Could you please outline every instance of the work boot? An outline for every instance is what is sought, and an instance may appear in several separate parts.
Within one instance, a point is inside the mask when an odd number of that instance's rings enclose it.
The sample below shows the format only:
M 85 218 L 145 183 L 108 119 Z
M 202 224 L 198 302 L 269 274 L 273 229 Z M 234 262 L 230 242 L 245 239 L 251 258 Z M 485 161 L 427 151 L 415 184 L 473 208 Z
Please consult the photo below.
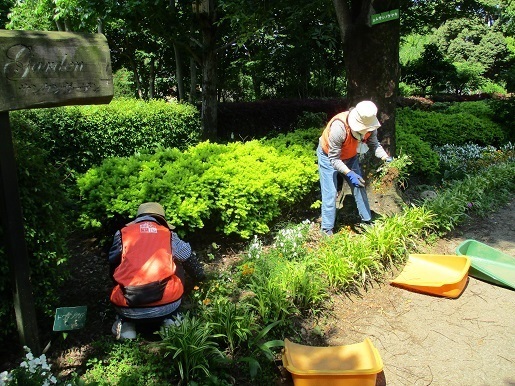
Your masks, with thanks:
M 123 340 L 127 339 L 131 340 L 136 338 L 136 331 L 135 324 L 131 322 L 124 321 L 118 316 L 112 327 L 112 332 L 116 339 L 117 340 Z
M 174 316 L 171 318 L 164 319 L 161 325 L 164 328 L 166 328 L 170 326 L 175 326 L 177 327 L 181 325 L 183 320 L 183 318 L 182 314 L 179 313 L 175 316 Z
M 332 229 L 321 229 L 321 231 L 322 235 L 327 236 L 333 236 L 333 234 L 334 234 Z

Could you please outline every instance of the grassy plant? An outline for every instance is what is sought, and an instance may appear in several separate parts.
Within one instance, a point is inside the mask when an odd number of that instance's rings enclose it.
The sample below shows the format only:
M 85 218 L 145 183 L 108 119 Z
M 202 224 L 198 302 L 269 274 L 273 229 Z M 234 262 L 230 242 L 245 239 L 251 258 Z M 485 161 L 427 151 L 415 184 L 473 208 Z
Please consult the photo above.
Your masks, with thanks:
M 202 320 L 194 316 L 186 314 L 182 322 L 179 326 L 170 326 L 162 329 L 158 332 L 163 341 L 154 344 L 160 351 L 164 353 L 164 357 L 169 359 L 172 368 L 176 369 L 180 377 L 181 382 L 186 384 L 191 380 L 198 380 L 209 376 L 211 367 L 216 367 L 226 360 L 224 354 L 218 349 L 217 339 L 223 335 L 214 333 L 214 328 L 213 323 Z
M 254 276 L 247 287 L 253 295 L 250 299 L 250 305 L 257 313 L 261 319 L 262 324 L 266 324 L 277 321 L 284 321 L 288 316 L 297 311 L 288 296 L 288 292 L 281 287 L 279 281 L 263 273 L 261 273 Z
M 461 181 L 457 182 L 447 189 L 443 191 L 434 199 L 424 203 L 424 207 L 432 211 L 436 215 L 434 220 L 436 230 L 440 235 L 453 229 L 468 216 L 469 211 L 482 215 L 498 207 L 504 203 L 512 196 L 515 185 L 515 162 L 496 164 L 482 170 L 480 174 L 470 176 Z
M 334 237 L 323 242 L 320 247 L 312 252 L 312 258 L 315 262 L 314 267 L 315 272 L 324 277 L 327 281 L 328 288 L 336 289 L 341 289 L 348 286 L 353 282 L 353 278 L 356 274 L 355 267 L 352 263 L 348 252 L 352 247 L 354 239 L 350 234 L 344 233 L 337 233 Z
M 371 227 L 367 227 L 363 235 L 370 250 L 373 250 L 383 264 L 393 264 L 397 261 L 401 260 L 405 256 L 407 251 L 413 247 L 413 243 L 420 237 L 433 228 L 433 222 L 434 214 L 424 207 L 419 208 L 412 207 L 399 214 L 379 220 Z
M 258 358 L 263 355 L 267 360 L 271 361 L 274 359 L 275 355 L 272 349 L 278 347 L 284 347 L 284 340 L 274 340 L 264 341 L 265 336 L 275 327 L 281 322 L 277 321 L 272 323 L 271 323 L 258 332 L 248 343 L 248 350 L 251 355 L 239 358 L 239 361 L 248 363 L 249 367 L 249 372 L 252 379 L 254 379 L 261 368 Z
M 310 310 L 315 311 L 327 297 L 326 286 L 322 276 L 312 271 L 312 262 L 305 260 L 300 262 L 294 261 L 286 262 L 283 271 L 281 286 L 287 290 L 288 297 L 299 310 Z
M 234 355 L 237 349 L 250 339 L 252 335 L 259 327 L 256 323 L 254 316 L 243 303 L 243 305 L 231 302 L 229 298 L 220 298 L 205 308 L 205 312 L 203 319 L 212 323 L 213 334 L 223 336 L 226 342 L 229 355 Z

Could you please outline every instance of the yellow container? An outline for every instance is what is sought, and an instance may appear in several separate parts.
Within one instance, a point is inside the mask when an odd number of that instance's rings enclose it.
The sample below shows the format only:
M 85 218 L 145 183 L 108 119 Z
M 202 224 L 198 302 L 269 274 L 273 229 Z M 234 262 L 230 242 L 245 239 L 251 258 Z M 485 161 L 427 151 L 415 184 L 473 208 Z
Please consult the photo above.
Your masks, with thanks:
M 285 338 L 282 356 L 282 361 L 285 368 L 291 373 L 295 386 L 375 386 L 377 375 L 383 368 L 383 362 L 377 350 L 368 337 L 363 342 L 344 346 L 322 347 L 307 346 L 294 343 Z
M 468 278 L 468 271 L 471 263 L 469 258 L 465 256 L 449 255 L 419 254 L 411 254 L 404 268 L 397 278 L 391 281 L 391 284 L 399 286 L 414 291 L 443 297 L 456 298 L 462 293 L 466 285 Z

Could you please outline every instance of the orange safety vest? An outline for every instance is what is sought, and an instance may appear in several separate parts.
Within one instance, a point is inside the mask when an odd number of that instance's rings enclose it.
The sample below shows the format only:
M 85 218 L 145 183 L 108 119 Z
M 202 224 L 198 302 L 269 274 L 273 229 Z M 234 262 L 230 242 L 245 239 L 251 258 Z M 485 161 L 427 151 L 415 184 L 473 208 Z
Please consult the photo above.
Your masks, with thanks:
M 175 274 L 176 268 L 173 258 L 171 244 L 171 231 L 166 227 L 151 221 L 144 221 L 130 224 L 121 229 L 122 249 L 121 261 L 114 271 L 113 277 L 117 284 L 111 292 L 110 301 L 117 306 L 126 307 L 138 307 L 157 306 L 171 303 L 179 299 L 184 291 L 183 284 Z M 131 303 L 133 294 L 145 294 L 146 298 L 155 300 L 145 304 Z
M 321 139 L 321 146 L 325 154 L 329 154 L 329 138 L 330 128 L 333 122 L 340 120 L 344 125 L 346 132 L 346 138 L 343 142 L 341 146 L 341 152 L 340 159 L 345 160 L 349 159 L 357 155 L 357 149 L 359 141 L 352 135 L 350 126 L 347 123 L 347 119 L 349 112 L 347 111 L 338 114 L 333 117 L 328 123 L 322 134 Z M 367 132 L 364 136 L 362 142 L 366 142 L 370 136 L 372 132 Z

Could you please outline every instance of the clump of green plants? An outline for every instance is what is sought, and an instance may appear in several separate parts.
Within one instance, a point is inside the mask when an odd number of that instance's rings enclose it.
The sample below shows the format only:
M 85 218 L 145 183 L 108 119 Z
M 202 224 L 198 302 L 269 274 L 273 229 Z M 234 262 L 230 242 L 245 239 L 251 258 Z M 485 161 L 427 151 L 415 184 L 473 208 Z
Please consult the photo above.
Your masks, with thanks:
M 58 300 L 59 287 L 64 281 L 66 274 L 64 267 L 69 255 L 67 241 L 73 221 L 66 217 L 71 205 L 71 201 L 63 185 L 63 178 L 58 167 L 53 162 L 47 151 L 34 142 L 26 142 L 15 136 L 14 141 L 18 171 L 18 181 L 21 205 L 23 210 L 24 230 L 33 287 L 33 291 L 38 295 L 35 299 L 37 311 L 49 318 L 53 316 Z M 5 230 L 0 223 L 0 323 L 2 327 L 0 334 L 0 343 L 5 338 L 15 334 L 15 319 L 11 283 L 7 252 L 4 246 L 7 239 L 4 235 Z
M 78 178 L 78 185 L 82 198 L 81 223 L 85 229 L 100 230 L 109 227 L 110 223 L 133 217 L 139 204 L 144 201 L 158 201 L 163 205 L 171 222 L 184 233 L 208 225 L 227 235 L 235 234 L 245 238 L 269 232 L 269 226 L 283 211 L 298 202 L 311 191 L 318 178 L 314 156 L 308 148 L 295 144 L 273 147 L 264 142 L 250 141 L 245 143 L 240 142 L 223 145 L 204 142 L 183 152 L 176 149 L 163 149 L 153 154 L 142 154 L 127 158 L 111 158 Z
M 405 154 L 401 154 L 388 163 L 384 163 L 377 168 L 372 184 L 373 189 L 379 192 L 383 192 L 393 187 L 398 186 L 403 189 L 407 188 L 407 183 L 409 175 L 409 166 L 413 163 L 410 156 Z
M 154 100 L 146 102 L 141 100 L 120 98 L 107 105 L 70 106 L 54 108 L 16 111 L 12 115 L 13 130 L 22 131 L 27 141 L 35 142 L 49 151 L 53 159 L 65 164 L 71 169 L 81 173 L 111 157 L 128 157 L 138 152 L 152 152 L 159 148 L 178 148 L 183 150 L 198 143 L 200 139 L 201 129 L 199 114 L 195 106 L 184 103 L 170 103 L 160 100 Z
M 430 143 L 424 141 L 417 136 L 417 135 L 402 131 L 402 129 L 397 129 L 397 147 L 402 154 L 408 155 L 412 161 L 412 163 L 408 168 L 409 172 L 414 175 L 422 175 L 431 180 L 436 180 L 439 174 L 439 159 L 438 155 L 431 147 Z
M 127 386 L 164 386 L 170 384 L 170 380 L 178 375 L 168 366 L 163 366 L 163 358 L 151 344 L 139 340 L 118 342 L 108 338 L 105 338 L 93 343 L 94 356 L 88 359 L 85 371 L 81 379 L 89 384 L 97 386 L 110 386 L 114 385 Z
M 158 332 L 162 340 L 154 345 L 163 353 L 164 358 L 179 376 L 182 383 L 187 385 L 189 381 L 196 379 L 200 379 L 211 375 L 210 367 L 219 365 L 226 360 L 224 353 L 218 347 L 217 339 L 223 335 L 214 333 L 214 326 L 216 323 L 200 319 L 194 316 L 185 315 L 179 326 L 172 325 L 162 329 Z
M 426 111 L 403 108 L 397 110 L 397 131 L 413 134 L 431 145 L 438 145 L 451 144 L 460 145 L 470 142 L 476 143 L 483 146 L 489 145 L 498 146 L 505 142 L 507 137 L 501 125 L 493 121 L 485 111 L 489 106 L 485 104 L 481 104 L 475 108 L 469 108 L 466 110 L 462 106 L 459 110 L 433 111 Z
M 515 160 L 515 145 L 509 142 L 497 148 L 492 146 L 481 146 L 474 144 L 456 145 L 448 144 L 441 146 L 435 146 L 434 150 L 439 154 L 441 175 L 444 180 L 450 180 L 462 179 L 471 174 L 477 173 L 491 165 Z
M 506 162 L 484 168 L 477 174 L 468 176 L 464 179 L 460 181 L 456 181 L 438 194 L 436 198 L 425 202 L 423 206 L 430 210 L 437 215 L 434 220 L 435 224 L 435 230 L 440 234 L 444 234 L 453 229 L 467 217 L 469 213 L 475 213 L 479 215 L 483 215 L 499 207 L 508 201 L 512 196 L 515 186 L 515 162 Z

